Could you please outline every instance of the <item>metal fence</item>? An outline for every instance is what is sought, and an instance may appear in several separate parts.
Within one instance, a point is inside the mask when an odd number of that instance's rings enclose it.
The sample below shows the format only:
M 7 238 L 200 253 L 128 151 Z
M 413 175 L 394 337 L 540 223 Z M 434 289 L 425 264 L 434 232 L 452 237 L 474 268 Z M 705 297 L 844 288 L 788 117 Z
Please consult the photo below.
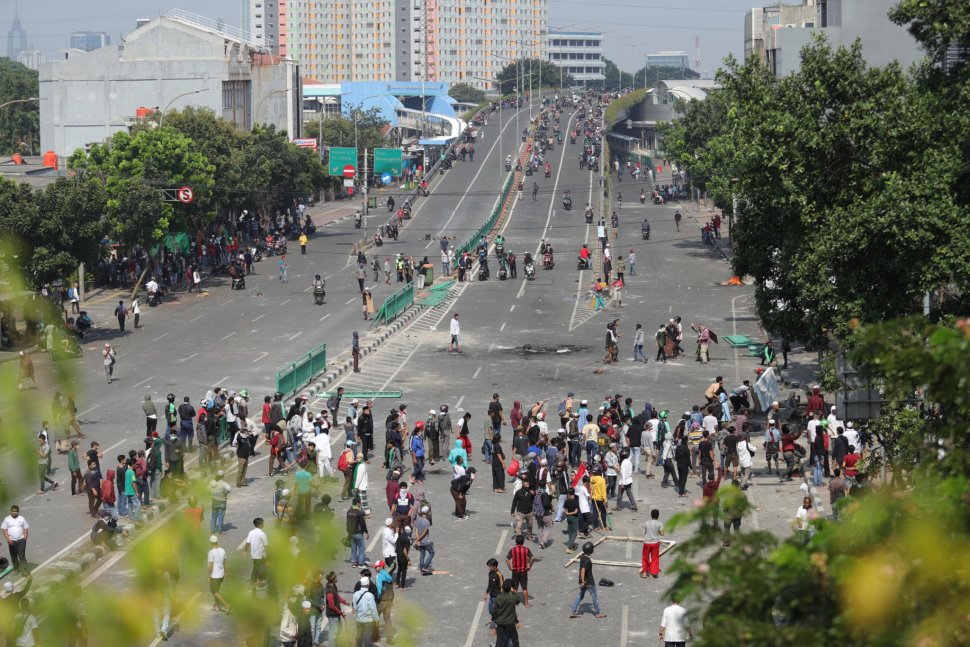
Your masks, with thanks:
M 398 317 L 409 307 L 414 303 L 414 282 L 409 282 L 404 287 L 385 298 L 385 300 L 375 314 L 372 327 L 382 324 L 386 324 Z
M 316 375 L 324 371 L 326 367 L 327 346 L 323 343 L 276 373 L 276 388 L 277 392 L 288 395 L 307 383 Z
M 465 252 L 471 252 L 475 250 L 481 241 L 493 228 L 502 212 L 514 180 L 514 174 L 509 174 L 506 179 L 499 199 L 485 223 L 463 243 L 456 248 L 455 257 L 458 258 Z

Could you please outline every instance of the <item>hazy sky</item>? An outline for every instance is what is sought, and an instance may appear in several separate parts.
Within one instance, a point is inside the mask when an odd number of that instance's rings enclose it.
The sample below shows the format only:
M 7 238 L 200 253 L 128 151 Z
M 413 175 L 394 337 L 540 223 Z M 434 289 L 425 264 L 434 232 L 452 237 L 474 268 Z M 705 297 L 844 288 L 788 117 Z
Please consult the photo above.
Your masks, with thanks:
M 606 34 L 606 55 L 627 70 L 640 68 L 645 53 L 661 50 L 684 50 L 692 60 L 695 55 L 695 36 L 700 38 L 701 69 L 706 75 L 713 73 L 728 52 L 740 58 L 743 47 L 743 15 L 749 7 L 770 4 L 769 0 L 685 0 L 676 2 L 655 0 L 548 0 L 549 27 L 600 30 Z M 5 52 L 7 35 L 16 6 L 30 42 L 49 56 L 57 56 L 57 50 L 66 47 L 69 33 L 81 30 L 109 32 L 114 38 L 133 29 L 137 18 L 154 16 L 176 7 L 214 18 L 223 18 L 227 24 L 239 25 L 242 0 L 84 0 L 0 0 L 0 37 L 3 41 L 1 52 Z

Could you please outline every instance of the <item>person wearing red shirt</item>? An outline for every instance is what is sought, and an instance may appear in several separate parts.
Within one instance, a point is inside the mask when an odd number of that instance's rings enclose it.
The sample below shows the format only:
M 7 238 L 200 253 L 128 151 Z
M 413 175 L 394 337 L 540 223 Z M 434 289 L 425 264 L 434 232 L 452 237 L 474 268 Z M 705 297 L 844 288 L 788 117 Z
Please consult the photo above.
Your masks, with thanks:
M 856 450 L 855 445 L 849 447 L 849 452 L 843 459 L 843 463 L 845 471 L 845 477 L 851 484 L 858 475 L 859 473 L 857 466 L 862 457 Z
M 819 386 L 814 386 L 813 389 L 812 395 L 808 398 L 805 411 L 805 417 L 810 418 L 813 413 L 818 412 L 821 416 L 824 412 L 825 408 L 824 398 L 821 395 Z
M 271 418 L 271 396 L 264 396 L 264 402 L 262 408 L 261 422 L 264 427 L 264 432 L 268 441 L 271 435 L 271 431 L 270 426 L 272 421 Z
M 508 553 L 506 559 L 506 563 L 511 572 L 511 583 L 514 590 L 522 589 L 523 593 L 524 607 L 530 608 L 528 589 L 528 573 L 535 561 L 534 556 L 529 548 L 524 545 L 525 539 L 524 535 L 516 535 L 515 544 Z

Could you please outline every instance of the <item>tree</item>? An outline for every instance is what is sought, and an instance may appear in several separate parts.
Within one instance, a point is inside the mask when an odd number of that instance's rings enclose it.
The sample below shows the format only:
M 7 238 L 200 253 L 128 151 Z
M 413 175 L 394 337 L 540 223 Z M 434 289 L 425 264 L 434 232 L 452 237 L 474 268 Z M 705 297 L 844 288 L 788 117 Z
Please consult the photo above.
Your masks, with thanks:
M 574 78 L 552 62 L 542 59 L 528 59 L 524 58 L 507 64 L 499 73 L 493 83 L 502 95 L 512 94 L 516 89 L 520 93 L 527 91 L 530 86 L 530 79 L 532 89 L 537 91 L 540 87 L 549 87 L 568 88 L 575 84 Z M 519 83 L 523 87 L 517 87 Z
M 247 205 L 256 212 L 267 218 L 295 203 L 298 199 L 305 198 L 321 188 L 324 183 L 323 171 L 316 153 L 311 150 L 298 147 L 289 142 L 285 133 L 276 130 L 274 126 L 260 127 L 253 129 L 250 144 L 241 152 L 241 167 L 246 170 L 247 184 L 251 188 L 247 196 Z
M 451 86 L 449 91 L 449 95 L 456 100 L 462 102 L 476 104 L 483 103 L 486 99 L 485 92 L 467 83 L 458 83 Z
M 71 276 L 82 262 L 93 268 L 100 259 L 100 242 L 105 232 L 106 193 L 103 184 L 92 178 L 60 178 L 35 195 L 38 219 L 34 230 L 35 239 L 32 266 L 33 275 L 42 283 L 58 278 Z
M 700 74 L 688 67 L 650 66 L 645 66 L 637 71 L 633 76 L 632 83 L 633 87 L 654 87 L 659 81 L 666 80 L 700 79 Z
M 24 154 L 38 154 L 40 143 L 39 120 L 39 103 L 35 101 L 10 104 L 0 110 L 0 155 L 7 155 L 17 152 Z M 18 100 L 39 97 L 39 82 L 38 72 L 10 59 L 0 58 L 0 104 Z
M 605 79 L 603 82 L 603 89 L 608 90 L 616 90 L 620 88 L 633 87 L 633 77 L 629 73 L 621 71 L 613 61 L 604 57 L 603 60 L 605 64 L 604 73 Z

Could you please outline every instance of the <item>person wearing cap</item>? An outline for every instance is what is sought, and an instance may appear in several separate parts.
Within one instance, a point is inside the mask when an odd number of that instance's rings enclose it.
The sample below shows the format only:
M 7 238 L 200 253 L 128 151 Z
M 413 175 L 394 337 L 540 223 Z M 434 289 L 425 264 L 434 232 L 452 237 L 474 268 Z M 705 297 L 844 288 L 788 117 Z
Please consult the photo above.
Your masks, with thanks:
M 440 429 L 436 410 L 431 409 L 427 418 L 424 422 L 424 434 L 428 445 L 430 445 L 428 452 L 429 465 L 433 466 L 437 461 L 441 460 L 441 456 L 440 449 L 441 445 L 440 440 Z
M 768 418 L 763 445 L 765 449 L 765 457 L 768 470 L 768 474 L 772 474 L 771 463 L 774 459 L 775 466 L 775 470 L 780 476 L 779 454 L 781 443 L 781 433 L 774 418 Z
M 213 611 L 219 611 L 224 610 L 227 614 L 230 613 L 230 606 L 220 592 L 226 573 L 226 561 L 227 557 L 225 549 L 219 546 L 219 540 L 217 535 L 213 534 L 209 539 L 210 547 L 207 558 L 207 573 L 209 585 L 209 590 L 213 597 Z
M 359 400 L 355 398 L 351 402 L 347 410 L 347 417 L 351 418 L 352 422 L 356 425 L 359 415 Z
M 209 488 L 211 501 L 210 532 L 214 534 L 220 534 L 223 530 L 224 521 L 226 512 L 228 495 L 232 488 L 224 481 L 224 470 L 218 470 L 209 484 Z
M 329 428 L 319 424 L 316 428 L 317 433 L 313 438 L 313 442 L 316 448 L 316 455 L 317 475 L 322 480 L 325 476 L 330 479 L 335 479 L 335 474 L 332 463 L 332 452 L 330 442 Z
M 107 383 L 111 384 L 113 380 L 113 368 L 116 362 L 116 352 L 110 343 L 105 343 L 102 352 L 103 362 Z

